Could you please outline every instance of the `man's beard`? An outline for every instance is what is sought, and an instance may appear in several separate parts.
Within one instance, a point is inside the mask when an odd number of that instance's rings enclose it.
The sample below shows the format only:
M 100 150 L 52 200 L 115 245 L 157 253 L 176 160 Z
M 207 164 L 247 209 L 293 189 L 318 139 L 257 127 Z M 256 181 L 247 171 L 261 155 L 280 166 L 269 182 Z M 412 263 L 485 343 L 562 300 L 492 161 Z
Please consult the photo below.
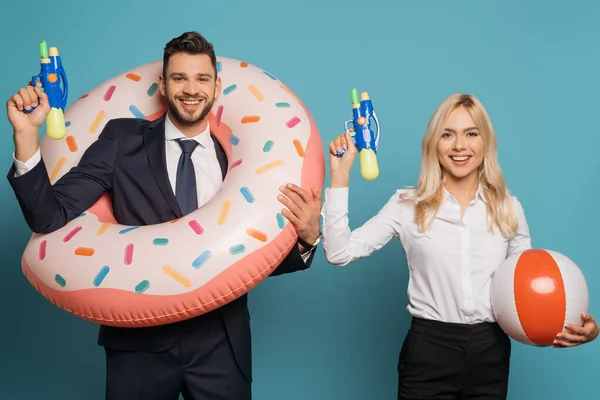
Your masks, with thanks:
M 203 120 L 208 114 L 211 110 L 213 106 L 214 100 L 210 100 L 206 99 L 206 102 L 201 112 L 197 118 L 192 118 L 187 114 L 180 112 L 175 103 L 175 102 L 180 100 L 174 100 L 167 96 L 167 105 L 169 110 L 173 115 L 176 120 L 182 125 L 193 125 Z M 195 99 L 188 99 L 191 100 L 197 100 Z

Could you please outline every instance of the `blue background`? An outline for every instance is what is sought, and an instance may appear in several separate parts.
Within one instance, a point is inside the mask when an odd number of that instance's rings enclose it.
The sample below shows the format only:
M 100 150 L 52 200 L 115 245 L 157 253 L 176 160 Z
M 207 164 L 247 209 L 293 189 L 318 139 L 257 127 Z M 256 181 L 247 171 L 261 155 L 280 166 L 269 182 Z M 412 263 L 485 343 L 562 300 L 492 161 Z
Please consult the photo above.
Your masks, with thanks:
M 352 227 L 356 227 L 376 213 L 397 187 L 415 184 L 420 168 L 420 142 L 431 113 L 444 98 L 456 91 L 477 94 L 489 111 L 498 134 L 500 162 L 510 188 L 525 208 L 535 247 L 557 250 L 571 257 L 586 274 L 591 295 L 591 312 L 600 316 L 597 229 L 599 188 L 598 82 L 600 29 L 597 18 L 600 6 L 593 1 L 545 2 L 458 2 L 342 1 L 202 1 L 172 2 L 119 0 L 42 2 L 35 1 L 3 3 L 0 15 L 0 43 L 2 50 L 0 98 L 7 99 L 39 71 L 37 43 L 43 39 L 60 50 L 70 80 L 70 103 L 97 84 L 135 66 L 160 59 L 165 42 L 187 30 L 198 30 L 214 43 L 218 54 L 243 60 L 271 71 L 294 90 L 313 113 L 325 141 L 342 132 L 343 122 L 350 117 L 349 90 L 353 87 L 369 92 L 383 124 L 379 179 L 374 183 L 361 180 L 357 166 L 353 169 L 350 211 Z M 250 294 L 255 377 L 254 396 L 261 400 L 335 400 L 396 399 L 398 352 L 409 322 L 406 306 L 407 263 L 396 241 L 369 258 L 340 269 L 326 264 L 321 248 L 310 271 L 265 281 Z M 30 286 L 21 273 L 19 259 L 30 235 L 6 178 L 0 181 L 0 253 L 3 258 L 0 279 L 1 328 L 0 333 L 0 399 L 104 399 L 104 350 L 96 345 L 97 327 L 52 306 Z M 514 345 L 509 399 L 594 398 L 599 387 L 597 371 L 600 349 L 597 342 L 574 349 L 562 350 Z M 0 118 L 0 157 L 7 172 L 12 161 L 12 132 L 4 112 Z

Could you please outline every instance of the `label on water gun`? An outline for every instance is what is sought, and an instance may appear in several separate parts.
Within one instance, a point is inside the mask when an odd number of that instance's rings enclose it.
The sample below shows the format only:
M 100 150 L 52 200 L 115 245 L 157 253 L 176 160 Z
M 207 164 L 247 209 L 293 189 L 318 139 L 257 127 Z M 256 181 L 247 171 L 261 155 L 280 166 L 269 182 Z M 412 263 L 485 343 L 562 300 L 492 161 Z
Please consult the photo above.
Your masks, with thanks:
M 377 160 L 377 152 L 379 147 L 380 127 L 378 118 L 371 101 L 367 92 L 362 92 L 359 100 L 357 88 L 353 88 L 350 93 L 351 97 L 353 119 L 345 122 L 345 130 L 350 133 L 359 154 L 361 174 L 364 179 L 371 180 L 378 178 L 379 170 Z M 375 125 L 375 134 L 371 128 L 371 118 L 373 118 Z M 337 153 L 338 156 L 342 156 L 344 151 Z M 352 123 L 352 129 L 348 126 Z
M 45 92 L 48 97 L 50 110 L 46 118 L 46 130 L 49 137 L 55 140 L 62 139 L 66 133 L 66 126 L 64 117 L 64 113 L 68 96 L 68 84 L 66 74 L 62 64 L 61 58 L 56 47 L 51 47 L 49 50 L 45 41 L 41 41 L 39 46 L 40 54 L 40 73 L 32 77 L 31 85 L 36 85 L 39 80 L 42 86 L 41 90 Z M 24 112 L 28 113 L 32 112 L 36 107 Z

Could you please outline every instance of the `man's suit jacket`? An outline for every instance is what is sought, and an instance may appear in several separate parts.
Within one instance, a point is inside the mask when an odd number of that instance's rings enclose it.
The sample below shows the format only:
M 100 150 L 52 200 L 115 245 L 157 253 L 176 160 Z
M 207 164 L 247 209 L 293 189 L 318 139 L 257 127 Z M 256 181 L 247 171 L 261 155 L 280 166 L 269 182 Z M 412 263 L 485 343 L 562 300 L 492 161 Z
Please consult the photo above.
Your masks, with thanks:
M 24 176 L 14 177 L 14 166 L 9 170 L 8 179 L 17 197 L 25 219 L 32 230 L 37 233 L 47 233 L 57 230 L 89 208 L 107 191 L 111 197 L 114 215 L 118 223 L 135 226 L 162 223 L 182 216 L 167 174 L 165 148 L 165 116 L 151 122 L 139 119 L 115 119 L 108 122 L 97 140 L 85 152 L 79 163 L 53 185 L 49 181 L 47 170 L 43 160 Z M 156 327 L 140 328 L 121 328 L 100 326 L 98 343 L 106 347 L 124 350 L 162 351 L 174 344 L 180 332 L 193 330 L 205 321 L 215 321 L 214 314 L 218 312 L 222 315 L 236 359 L 243 373 L 251 381 L 251 340 L 247 296 L 245 295 L 209 314 L 181 322 Z M 314 252 L 305 264 L 297 247 L 295 247 L 271 275 L 278 275 L 302 270 L 310 266 Z M 213 136 L 223 176 L 227 173 L 227 161 L 225 151 Z

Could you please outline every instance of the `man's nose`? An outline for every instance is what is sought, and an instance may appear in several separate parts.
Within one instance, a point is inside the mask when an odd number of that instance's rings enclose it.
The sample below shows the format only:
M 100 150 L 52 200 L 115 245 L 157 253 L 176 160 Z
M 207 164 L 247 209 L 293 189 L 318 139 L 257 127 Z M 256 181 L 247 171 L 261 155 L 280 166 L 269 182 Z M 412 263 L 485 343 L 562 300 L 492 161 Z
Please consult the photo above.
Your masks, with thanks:
M 183 89 L 184 93 L 188 94 L 189 95 L 195 95 L 199 93 L 199 86 L 196 82 L 192 80 L 188 80 L 184 86 Z

